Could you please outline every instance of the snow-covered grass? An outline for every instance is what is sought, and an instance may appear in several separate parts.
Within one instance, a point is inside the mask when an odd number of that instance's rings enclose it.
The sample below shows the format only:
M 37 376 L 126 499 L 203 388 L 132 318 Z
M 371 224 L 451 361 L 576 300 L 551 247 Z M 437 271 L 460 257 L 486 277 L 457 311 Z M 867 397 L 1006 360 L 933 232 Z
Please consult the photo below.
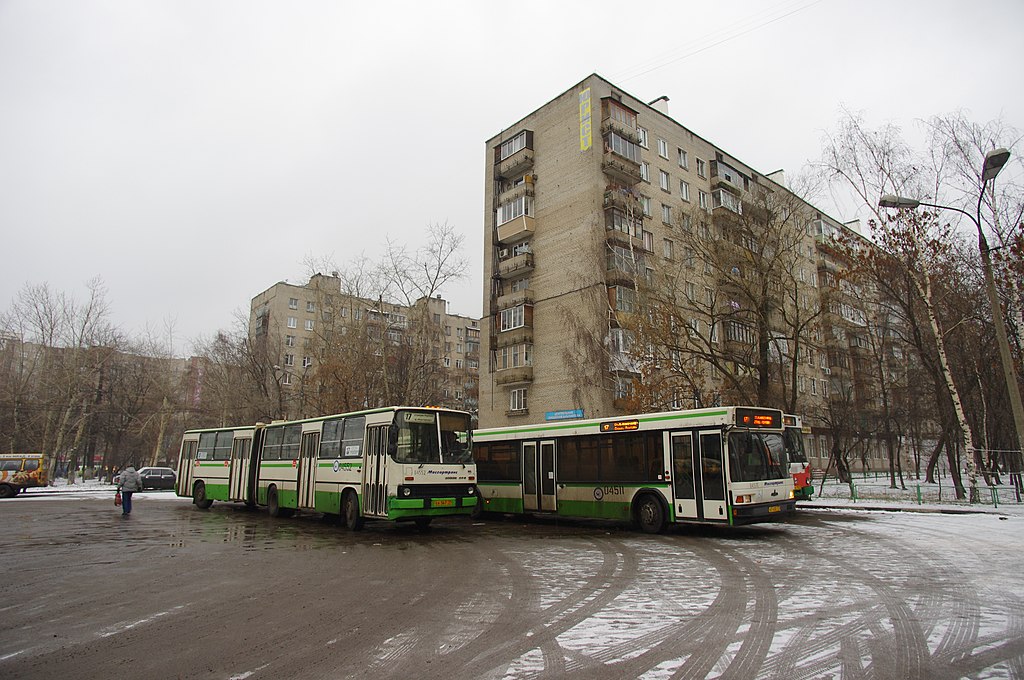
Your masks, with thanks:
M 956 499 L 954 486 L 951 477 L 941 478 L 934 484 L 904 476 L 902 487 L 897 477 L 897 488 L 892 488 L 887 474 L 857 473 L 853 480 L 853 493 L 849 485 L 829 477 L 822 486 L 821 478 L 814 481 L 814 496 L 809 505 L 841 504 L 851 506 L 884 504 L 898 506 L 912 506 L 922 509 L 933 509 L 995 511 L 1024 515 L 1024 504 L 1019 501 L 1007 475 L 1001 475 L 1002 485 L 993 487 L 986 485 L 982 477 L 978 478 L 978 502 L 973 504 Z M 964 475 L 964 484 L 968 483 Z

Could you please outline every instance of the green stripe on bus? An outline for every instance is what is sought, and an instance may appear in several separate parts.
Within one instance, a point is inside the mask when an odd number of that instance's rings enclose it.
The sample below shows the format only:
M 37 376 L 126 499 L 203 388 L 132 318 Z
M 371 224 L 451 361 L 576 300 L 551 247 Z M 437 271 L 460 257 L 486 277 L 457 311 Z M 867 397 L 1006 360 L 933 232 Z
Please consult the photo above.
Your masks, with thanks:
M 478 431 L 474 432 L 474 438 L 482 441 L 514 434 L 519 434 L 539 432 L 552 432 L 570 429 L 599 426 L 601 422 L 608 422 L 615 419 L 609 418 L 596 421 L 581 422 L 577 421 L 561 425 L 541 425 L 537 426 L 503 429 L 485 433 Z M 727 415 L 728 411 L 720 411 L 692 413 L 681 412 L 657 416 L 639 416 L 631 419 L 644 423 L 648 423 L 675 420 L 680 420 Z

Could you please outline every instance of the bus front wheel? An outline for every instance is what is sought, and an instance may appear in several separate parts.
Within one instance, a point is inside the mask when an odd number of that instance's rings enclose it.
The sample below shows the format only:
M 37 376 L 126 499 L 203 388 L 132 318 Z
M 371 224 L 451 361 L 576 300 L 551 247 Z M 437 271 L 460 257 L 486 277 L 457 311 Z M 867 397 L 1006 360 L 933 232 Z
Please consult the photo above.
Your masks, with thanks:
M 205 510 L 212 506 L 213 500 L 207 498 L 206 496 L 205 485 L 201 482 L 197 482 L 193 490 L 193 501 L 197 508 Z
M 658 498 L 650 494 L 645 494 L 638 502 L 636 508 L 636 517 L 638 525 L 643 532 L 652 534 L 659 533 L 664 529 L 665 523 L 665 513 L 662 505 Z
M 346 527 L 352 531 L 359 531 L 363 525 L 363 519 L 360 515 L 358 497 L 353 491 L 350 490 L 345 493 L 343 500 L 343 514 Z

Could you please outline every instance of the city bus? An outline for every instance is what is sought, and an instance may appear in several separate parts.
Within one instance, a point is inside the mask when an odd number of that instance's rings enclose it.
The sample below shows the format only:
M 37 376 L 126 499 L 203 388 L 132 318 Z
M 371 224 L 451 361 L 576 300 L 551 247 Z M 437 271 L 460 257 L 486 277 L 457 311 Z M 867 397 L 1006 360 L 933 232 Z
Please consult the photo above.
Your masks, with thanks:
M 809 433 L 810 427 L 805 429 L 799 416 L 783 414 L 785 451 L 788 469 L 794 483 L 794 498 L 798 500 L 810 500 L 813 492 L 813 485 L 811 479 L 811 467 L 807 458 L 804 445 L 804 434 Z
M 536 514 L 631 521 L 650 534 L 660 532 L 670 523 L 739 525 L 785 518 L 795 512 L 792 477 L 782 465 L 784 429 L 781 410 L 747 407 L 724 407 L 486 429 L 474 431 L 474 457 L 477 463 L 480 511 L 513 514 Z
M 298 510 L 310 510 L 343 518 L 347 527 L 358 531 L 366 518 L 414 522 L 423 529 L 437 516 L 471 514 L 476 503 L 476 466 L 472 458 L 470 416 L 467 412 L 421 407 L 392 407 L 249 427 L 188 431 L 184 435 L 179 466 L 178 496 L 191 497 L 198 508 L 208 508 L 216 499 L 266 507 L 272 517 L 288 517 Z
M 48 483 L 46 460 L 45 454 L 40 453 L 9 453 L 0 455 L 0 498 L 5 499 L 14 497 L 26 489 L 32 487 L 45 487 Z

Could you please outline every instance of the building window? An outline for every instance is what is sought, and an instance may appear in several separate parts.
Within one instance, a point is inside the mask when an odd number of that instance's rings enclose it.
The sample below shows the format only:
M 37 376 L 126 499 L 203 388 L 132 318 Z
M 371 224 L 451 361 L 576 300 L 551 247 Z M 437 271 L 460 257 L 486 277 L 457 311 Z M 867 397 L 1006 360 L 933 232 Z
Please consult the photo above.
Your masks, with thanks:
M 297 328 L 297 318 L 293 317 L 288 317 L 287 320 L 287 327 L 290 328 Z
M 305 321 L 305 330 L 310 331 L 314 330 L 314 320 L 312 319 L 308 319 L 306 320 Z
M 295 339 L 296 339 L 294 335 L 285 335 L 285 345 L 289 347 L 295 347 Z
M 464 367 L 464 363 L 462 359 L 456 359 L 455 363 L 455 367 L 458 369 L 462 369 Z
M 823 379 L 821 381 L 821 396 L 826 398 L 829 396 L 828 391 L 828 386 L 829 384 L 827 380 Z
M 650 253 L 654 253 L 654 234 L 650 231 L 643 231 L 643 249 Z
M 635 311 L 636 294 L 635 290 L 621 286 L 611 287 L 614 298 L 614 303 L 616 311 L 627 313 L 631 313 Z
M 688 155 L 686 151 L 681 148 L 677 149 L 678 155 L 678 163 L 679 167 L 684 169 L 688 169 Z
M 658 153 L 662 158 L 667 159 L 669 158 L 668 153 L 668 144 L 666 140 L 659 138 L 658 141 Z
M 686 181 L 680 180 L 680 197 L 685 201 L 689 201 L 690 199 L 689 185 Z
M 311 313 L 315 312 L 315 302 L 313 301 L 307 301 L 306 307 L 306 311 L 310 313 Z
M 708 210 L 708 194 L 702 190 L 698 190 L 698 201 L 700 209 Z
M 443 358 L 443 364 L 446 368 L 451 366 L 451 359 L 447 356 Z
M 663 171 L 659 171 L 659 183 L 660 187 L 663 191 L 670 192 L 670 177 L 668 173 L 662 170 Z
M 532 366 L 532 344 L 523 344 L 503 347 L 498 351 L 497 362 L 497 366 L 499 370 L 513 368 Z
M 661 208 L 662 216 L 662 220 L 664 224 L 672 226 L 672 211 L 671 206 L 662 204 Z
M 313 362 L 311 357 L 305 356 L 307 357 L 303 357 L 303 361 L 302 364 L 304 368 L 307 368 L 311 366 Z
M 650 197 L 641 196 L 640 200 L 644 216 L 651 216 L 651 201 Z
M 284 373 L 281 379 L 281 384 L 286 386 L 292 384 L 292 376 L 288 373 Z
M 529 277 L 525 277 L 513 280 L 510 287 L 512 292 L 517 292 L 524 291 L 529 289 L 530 280 Z
M 642 181 L 650 182 L 649 171 L 649 164 L 646 162 L 642 162 L 640 165 L 640 172 Z
M 502 204 L 498 210 L 498 224 L 501 225 L 524 215 L 533 216 L 534 212 L 534 204 L 533 197 L 524 195 Z
M 506 331 L 525 326 L 525 305 L 518 305 L 514 307 L 500 311 L 499 315 L 500 327 L 500 331 Z
M 706 162 L 701 159 L 696 159 L 696 170 L 699 177 L 706 178 Z
M 713 208 L 723 207 L 738 214 L 742 214 L 742 203 L 740 199 L 731 193 L 724 190 L 720 189 L 713 192 Z
M 299 301 L 297 298 L 289 298 L 288 307 L 293 310 L 298 309 L 298 305 Z
M 284 354 L 284 366 L 294 366 L 294 354 Z
M 511 139 L 501 144 L 500 151 L 499 160 L 505 160 L 519 151 L 526 148 L 527 136 L 526 131 L 523 131 Z
M 674 241 L 667 239 L 663 239 L 663 254 L 666 259 L 670 260 L 674 260 Z
M 637 127 L 637 130 L 639 138 L 639 145 L 644 148 L 648 148 L 648 130 L 642 127 Z
M 636 163 L 641 163 L 640 147 L 637 145 L 614 132 L 609 132 L 605 139 L 605 144 L 606 150 L 621 156 Z
M 510 391 L 510 400 L 509 405 L 510 411 L 526 411 L 528 407 L 527 404 L 527 388 L 518 388 Z
M 629 399 L 635 397 L 635 387 L 633 379 L 628 377 L 616 377 L 616 380 L 614 390 L 614 399 Z

